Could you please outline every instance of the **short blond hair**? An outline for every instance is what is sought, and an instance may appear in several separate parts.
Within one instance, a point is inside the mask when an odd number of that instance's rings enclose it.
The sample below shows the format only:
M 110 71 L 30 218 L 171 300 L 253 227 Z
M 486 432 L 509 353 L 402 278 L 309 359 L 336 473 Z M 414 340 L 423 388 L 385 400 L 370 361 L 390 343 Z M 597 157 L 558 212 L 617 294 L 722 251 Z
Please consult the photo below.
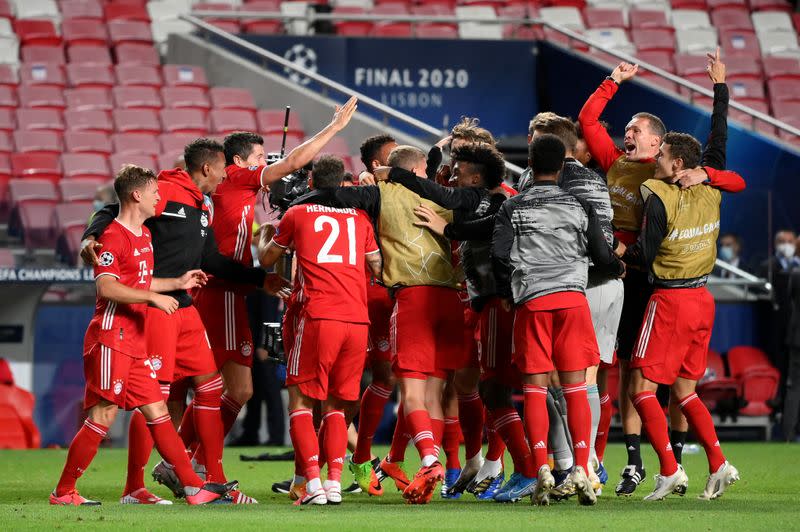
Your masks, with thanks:
M 451 137 L 454 139 L 460 139 L 474 143 L 485 143 L 495 147 L 496 141 L 491 133 L 486 129 L 480 126 L 480 119 L 472 117 L 462 117 L 460 121 L 451 129 Z
M 387 161 L 388 166 L 400 168 L 410 171 L 421 161 L 426 161 L 427 157 L 424 151 L 416 147 L 408 145 L 399 145 L 392 150 L 389 155 Z
M 152 170 L 131 164 L 126 164 L 120 170 L 116 176 L 114 182 L 114 189 L 118 198 L 122 204 L 130 201 L 130 195 L 133 191 L 142 189 L 152 181 L 157 181 L 156 175 Z

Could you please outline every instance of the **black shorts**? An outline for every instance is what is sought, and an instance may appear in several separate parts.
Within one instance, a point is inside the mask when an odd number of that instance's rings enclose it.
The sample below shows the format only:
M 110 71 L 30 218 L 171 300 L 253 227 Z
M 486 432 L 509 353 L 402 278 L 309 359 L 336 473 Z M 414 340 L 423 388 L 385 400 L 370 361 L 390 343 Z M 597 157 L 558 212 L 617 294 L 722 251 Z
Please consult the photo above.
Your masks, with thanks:
M 618 332 L 617 357 L 622 360 L 630 361 L 631 357 L 645 313 L 653 288 L 648 279 L 648 273 L 632 269 L 627 270 L 626 276 L 623 280 L 624 288 L 624 299 Z

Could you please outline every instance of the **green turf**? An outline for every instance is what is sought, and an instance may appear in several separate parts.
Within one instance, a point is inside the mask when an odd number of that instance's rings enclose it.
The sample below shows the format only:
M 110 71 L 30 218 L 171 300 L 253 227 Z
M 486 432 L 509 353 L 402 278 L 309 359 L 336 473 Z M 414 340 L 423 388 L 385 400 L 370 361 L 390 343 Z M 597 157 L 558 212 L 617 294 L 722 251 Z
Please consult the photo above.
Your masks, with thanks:
M 703 453 L 685 456 L 684 463 L 690 478 L 689 494 L 684 498 L 675 496 L 661 502 L 645 503 L 639 499 L 653 488 L 652 474 L 656 473 L 655 457 L 648 447 L 645 456 L 649 477 L 634 499 L 621 499 L 613 495 L 616 473 L 623 463 L 624 449 L 620 444 L 610 445 L 606 457 L 612 477 L 606 492 L 594 508 L 583 508 L 574 500 L 544 508 L 531 507 L 527 501 L 511 505 L 477 501 L 469 494 L 456 501 L 445 501 L 436 496 L 429 506 L 406 506 L 393 486 L 386 485 L 386 495 L 378 499 L 360 495 L 345 496 L 343 505 L 336 507 L 293 507 L 284 495 L 273 494 L 270 490 L 271 482 L 288 478 L 292 465 L 286 462 L 246 463 L 238 461 L 239 452 L 259 452 L 263 449 L 227 449 L 226 467 L 229 477 L 239 479 L 244 491 L 261 502 L 256 506 L 214 506 L 191 508 L 181 501 L 170 507 L 122 506 L 118 504 L 125 468 L 125 450 L 102 450 L 79 484 L 82 494 L 103 501 L 103 506 L 91 508 L 50 507 L 47 498 L 57 479 L 65 458 L 64 450 L 0 451 L 0 526 L 3 530 L 99 528 L 141 530 L 219 530 L 235 532 L 245 529 L 272 529 L 361 530 L 470 529 L 492 531 L 500 529 L 520 530 L 532 526 L 576 530 L 606 529 L 641 530 L 787 530 L 797 528 L 799 483 L 796 446 L 785 444 L 730 444 L 724 445 L 728 457 L 740 470 L 742 479 L 718 501 L 700 501 L 695 498 L 705 484 L 706 464 Z M 167 490 L 149 483 L 155 493 L 167 497 Z

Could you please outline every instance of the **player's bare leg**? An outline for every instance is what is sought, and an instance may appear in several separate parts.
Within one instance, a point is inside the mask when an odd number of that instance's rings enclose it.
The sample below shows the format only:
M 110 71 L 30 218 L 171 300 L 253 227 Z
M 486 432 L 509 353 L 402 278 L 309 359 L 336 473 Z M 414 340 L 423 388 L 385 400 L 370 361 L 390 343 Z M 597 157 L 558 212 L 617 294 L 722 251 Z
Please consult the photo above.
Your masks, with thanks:
M 222 376 L 225 388 L 221 401 L 221 409 L 224 432 L 227 434 L 238 416 L 241 409 L 253 395 L 252 372 L 251 368 L 245 365 L 236 362 L 232 360 L 228 360 L 223 365 L 221 369 Z
M 419 452 L 422 467 L 415 477 L 403 493 L 403 497 L 410 503 L 426 503 L 438 482 L 442 480 L 444 473 L 443 466 L 439 463 L 430 416 L 427 409 L 426 400 L 428 396 L 427 383 L 428 378 L 423 375 L 415 376 L 404 376 L 398 379 L 401 391 L 406 428 Z M 438 419 L 442 419 L 441 395 L 445 380 L 436 379 L 438 382 L 431 386 L 431 405 L 434 409 L 433 416 L 439 415 Z

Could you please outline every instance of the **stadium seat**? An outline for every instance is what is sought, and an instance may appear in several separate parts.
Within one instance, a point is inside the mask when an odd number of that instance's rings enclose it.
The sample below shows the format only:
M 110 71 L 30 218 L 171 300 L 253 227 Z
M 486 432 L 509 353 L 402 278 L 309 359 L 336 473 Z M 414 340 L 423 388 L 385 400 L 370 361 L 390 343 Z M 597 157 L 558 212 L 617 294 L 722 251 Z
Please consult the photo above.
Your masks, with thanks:
M 0 85 L 0 108 L 5 109 L 16 109 L 19 105 L 19 100 L 17 99 L 16 88 L 11 86 L 6 86 Z
M 108 36 L 105 25 L 92 20 L 87 20 L 67 19 L 62 24 L 62 30 L 65 42 L 68 46 L 79 45 L 86 45 L 107 46 Z
M 298 15 L 303 16 L 306 14 L 308 7 L 308 1 L 287 1 L 285 0 L 280 3 L 280 12 L 284 15 Z M 286 32 L 291 35 L 306 35 L 308 32 L 308 21 L 301 19 L 297 20 L 287 21 L 284 25 Z
M 715 52 L 717 44 L 717 33 L 716 29 L 710 28 L 701 28 L 697 29 L 682 29 L 676 30 L 675 39 L 676 37 L 677 50 L 682 53 L 686 53 L 703 55 Z
M 80 89 L 68 89 L 64 92 L 67 102 L 67 107 L 74 111 L 110 111 L 114 108 L 114 104 L 111 98 L 111 93 L 108 89 L 92 88 L 82 88 Z
M 80 20 L 90 20 L 97 23 L 101 23 L 103 19 L 103 10 L 100 1 L 84 0 L 63 0 L 60 2 L 61 12 L 64 18 L 64 22 L 71 19 Z
M 175 164 L 183 160 L 183 151 L 178 153 L 174 153 L 160 154 L 157 158 L 156 164 L 159 170 L 171 169 L 178 166 L 182 166 L 182 164 Z
M 13 137 L 11 133 L 6 131 L 0 131 L 0 154 L 4 154 L 7 155 L 15 151 L 15 147 Z
M 5 131 L 9 132 L 16 129 L 16 124 L 15 111 L 10 109 L 0 108 L 0 131 Z
M 271 153 L 279 153 L 281 149 L 281 145 L 283 141 L 283 134 L 272 133 L 274 134 L 268 134 L 263 136 L 264 140 L 264 147 L 266 152 Z M 302 142 L 302 139 L 298 139 L 297 137 L 293 137 L 287 136 L 285 150 L 287 152 L 296 147 Z M 331 153 L 326 151 L 323 153 Z
M 114 68 L 117 84 L 123 86 L 140 86 L 161 88 L 163 81 L 159 67 L 148 65 L 136 65 L 126 64 L 124 65 L 116 65 Z
M 792 11 L 792 7 L 788 0 L 748 0 L 750 6 L 753 11 L 783 11 L 788 13 Z
M 227 19 L 211 17 L 202 17 L 206 22 L 213 25 L 235 34 L 239 33 L 240 27 L 239 21 L 234 19 Z M 200 10 L 225 11 L 234 11 L 235 6 L 229 3 L 219 2 L 201 2 L 193 5 L 192 8 L 192 12 Z
M 800 58 L 800 46 L 798 46 L 798 41 L 797 34 L 788 32 L 772 32 L 770 33 L 758 33 L 758 40 L 762 54 L 766 56 L 774 55 L 775 56 Z
M 263 109 L 256 112 L 256 116 L 258 125 L 258 131 L 263 134 L 282 133 L 285 120 L 285 110 L 277 109 Z M 298 134 L 303 138 L 305 135 L 304 128 L 297 112 L 290 112 L 289 116 L 288 127 L 288 132 Z
M 19 77 L 17 73 L 17 70 L 14 66 L 6 64 L 0 64 L 0 86 L 16 87 L 19 83 Z
M 602 28 L 600 29 L 588 29 L 584 31 L 584 35 L 589 39 L 601 45 L 605 48 L 609 48 L 631 54 L 635 54 L 636 50 L 632 43 L 628 39 L 625 30 L 620 28 Z
M 0 38 L 0 63 L 5 64 L 10 64 L 15 65 L 19 64 L 19 44 L 14 35 L 12 38 Z
M 711 18 L 713 25 L 719 30 L 744 30 L 755 31 L 751 20 L 749 10 L 730 7 L 726 7 L 712 11 Z
M 9 198 L 14 205 L 28 201 L 45 201 L 58 202 L 60 198 L 56 187 L 53 182 L 47 179 L 39 178 L 32 178 L 20 179 L 16 178 L 9 181 Z
M 163 74 L 166 85 L 173 86 L 181 86 L 198 87 L 208 90 L 208 83 L 205 71 L 202 67 L 187 65 L 165 65 L 163 68 Z
M 413 28 L 412 24 L 404 22 L 376 22 L 370 31 L 370 36 L 373 36 L 387 38 L 407 38 L 413 36 Z
M 213 87 L 208 91 L 213 109 L 223 109 L 242 110 L 256 112 L 256 106 L 251 91 L 247 89 L 222 87 Z
M 732 80 L 744 78 L 762 79 L 762 71 L 761 64 L 756 58 L 749 56 L 732 56 L 725 59 L 727 70 L 727 79 Z
M 55 64 L 21 64 L 19 70 L 19 76 L 22 85 L 40 85 L 53 86 L 63 88 L 66 84 L 63 67 Z
M 769 56 L 762 59 L 765 76 L 767 80 L 774 79 L 782 79 L 784 78 L 800 80 L 800 60 L 789 57 L 779 57 Z
M 736 380 L 726 375 L 724 362 L 720 354 L 710 348 L 707 355 L 707 367 L 704 375 L 697 384 L 697 394 L 710 411 L 719 411 L 736 413 L 738 386 Z
M 83 229 L 86 225 L 89 218 L 93 212 L 93 205 L 91 201 L 79 201 L 75 202 L 63 203 L 56 205 L 53 218 L 53 224 L 58 235 L 71 227 L 79 226 Z
M 160 67 L 161 62 L 157 50 L 151 44 L 133 43 L 122 43 L 115 46 L 116 61 L 118 65 L 144 65 Z
M 775 11 L 765 11 L 761 12 L 756 12 L 751 15 L 753 26 L 758 33 L 783 32 L 795 32 L 791 17 L 788 13 Z
M 574 30 L 583 30 L 585 27 L 580 11 L 576 8 L 572 7 L 549 7 L 540 9 L 540 15 L 542 19 L 553 24 Z
M 214 109 L 209 113 L 211 128 L 211 132 L 217 134 L 228 134 L 237 131 L 256 131 L 256 126 L 255 113 L 251 111 L 239 110 L 221 110 Z
M 140 154 L 129 154 L 115 154 L 110 157 L 109 162 L 112 173 L 112 175 L 116 174 L 125 165 L 132 164 L 153 170 L 157 172 L 159 170 L 156 166 L 154 157 L 150 155 Z
M 51 20 L 41 19 L 30 19 L 28 20 L 17 20 L 14 27 L 20 43 L 24 46 L 29 45 L 60 46 L 62 40 L 54 24 Z
M 11 249 L 5 248 L 0 248 L 0 267 L 5 268 L 14 268 L 16 265 L 16 259 L 14 254 Z
M 108 46 L 100 46 L 88 44 L 70 46 L 67 52 L 70 63 L 85 65 L 99 65 L 110 68 L 112 61 L 111 55 Z
M 241 29 L 243 33 L 252 34 L 278 34 L 283 32 L 283 25 L 280 20 L 250 19 L 241 19 Z M 251 11 L 280 12 L 280 1 L 262 0 L 261 1 L 249 2 L 244 6 L 241 7 L 241 10 Z
M 675 37 L 673 31 L 668 29 L 656 29 L 632 28 L 631 33 L 633 43 L 639 52 L 648 51 L 664 51 L 674 53 L 675 47 Z
M 766 95 L 763 82 L 759 79 L 742 78 L 735 80 L 728 80 L 731 98 L 744 104 L 746 100 L 766 100 Z
M 89 88 L 106 90 L 114 86 L 114 79 L 109 68 L 105 65 L 89 64 L 75 64 L 71 63 L 67 65 L 67 76 L 70 86 L 78 88 Z
M 64 134 L 64 142 L 67 152 L 76 153 L 100 154 L 106 156 L 110 155 L 111 151 L 111 141 L 107 133 L 88 131 L 66 131 Z
M 64 153 L 62 157 L 63 178 L 61 182 L 69 179 L 84 178 L 104 179 L 108 180 L 111 176 L 108 165 L 107 158 L 102 155 L 87 153 Z
M 58 88 L 50 86 L 31 86 L 19 91 L 19 99 L 21 107 L 42 109 L 49 109 L 58 111 L 62 111 L 66 106 L 62 90 Z
M 458 27 L 450 24 L 436 23 L 417 23 L 415 29 L 416 37 L 428 39 L 457 39 L 459 35 L 458 34 Z
M 108 30 L 111 42 L 115 47 L 124 44 L 150 44 L 152 47 L 153 37 L 149 23 L 139 21 L 117 20 L 108 22 Z
M 655 29 L 669 29 L 671 27 L 667 20 L 665 12 L 657 10 L 631 9 L 628 15 L 630 28 Z
M 118 109 L 147 109 L 158 110 L 162 108 L 163 104 L 158 90 L 152 87 L 126 86 L 119 86 L 112 89 L 112 94 L 115 104 Z
M 458 23 L 459 37 L 467 39 L 502 39 L 502 34 L 503 28 L 501 24 L 467 21 Z M 495 9 L 490 6 L 473 5 L 465 6 L 461 6 L 457 5 L 455 9 L 457 18 L 466 18 L 491 20 L 495 20 L 497 16 Z
M 61 112 L 53 109 L 29 109 L 21 108 L 16 111 L 17 122 L 19 129 L 30 130 L 39 130 L 64 131 L 64 123 Z
M 120 133 L 150 133 L 154 135 L 160 134 L 162 130 L 157 111 L 152 109 L 115 109 L 112 113 L 116 131 Z
M 349 36 L 365 36 L 369 34 L 373 27 L 373 23 L 368 21 L 359 21 L 343 20 L 334 22 L 334 26 L 337 34 Z M 363 15 L 367 13 L 364 8 L 352 6 L 342 6 L 336 5 L 332 11 L 332 15 Z
M 0 19 L 4 19 L 9 21 L 13 21 L 14 17 L 14 11 L 10 2 L 13 0 L 0 0 Z
M 57 201 L 31 200 L 17 203 L 12 211 L 9 223 L 9 234 L 21 237 L 26 248 L 31 249 L 47 248 L 51 250 L 55 243 L 56 234 L 53 225 L 53 215 Z
M 183 133 L 198 136 L 202 136 L 208 133 L 209 126 L 206 112 L 195 109 L 162 109 L 159 113 L 163 127 L 164 133 Z
M 331 139 L 322 150 L 322 153 L 335 155 L 342 157 L 349 157 L 351 151 L 345 139 L 340 136 L 336 136 Z
M 166 133 L 159 136 L 160 154 L 169 154 L 173 155 L 178 153 L 182 154 L 186 145 L 197 137 L 193 135 L 181 134 L 168 134 Z
M 587 7 L 583 14 L 588 28 L 592 29 L 599 28 L 625 28 L 627 25 L 625 21 L 625 13 L 621 10 L 599 7 Z
M 64 202 L 81 201 L 92 201 L 96 194 L 97 188 L 109 180 L 110 172 L 104 176 L 102 180 L 95 178 L 82 178 L 62 179 L 58 184 L 61 197 Z M 107 168 L 109 164 L 104 160 Z
M 15 153 L 11 155 L 11 169 L 13 178 L 32 178 L 47 179 L 53 182 L 57 181 L 62 178 L 62 173 L 59 155 L 51 154 L 37 154 Z
M 677 9 L 672 11 L 671 18 L 672 26 L 677 30 L 682 30 L 703 29 L 712 27 L 708 13 L 706 11 L 685 9 Z
M 760 57 L 760 51 L 759 42 L 754 32 L 746 30 L 721 30 L 719 42 L 724 57 L 745 56 L 756 58 Z
M 195 109 L 207 112 L 211 107 L 211 103 L 205 90 L 198 87 L 163 87 L 161 90 L 162 99 L 166 108 L 181 109 Z
M 110 134 L 114 129 L 108 112 L 96 110 L 88 111 L 76 111 L 68 108 L 64 113 L 65 121 L 68 129 L 72 131 L 92 131 Z
M 38 130 L 34 131 L 20 130 L 14 133 L 14 140 L 16 148 L 16 153 L 24 153 L 33 155 L 52 154 L 59 155 L 64 149 L 63 140 L 60 132 Z
M 34 45 L 21 46 L 20 57 L 23 62 L 38 64 L 52 64 L 61 65 L 65 64 L 64 48 L 60 45 L 56 46 Z
M 780 378 L 779 372 L 771 364 L 765 353 L 758 348 L 746 346 L 737 346 L 729 349 L 727 357 L 732 378 L 736 379 L 739 384 L 739 395 L 748 403 L 739 412 L 743 415 L 750 416 L 769 415 L 772 410 L 766 403 L 775 397 Z
M 117 133 L 112 136 L 113 153 L 118 154 L 144 154 L 157 156 L 160 152 L 160 147 L 158 139 L 155 135 L 142 133 Z
M 782 102 L 800 101 L 800 93 L 797 80 L 791 79 L 774 79 L 767 82 L 769 90 L 770 98 L 773 103 Z
M 109 21 L 118 20 L 140 21 L 147 23 L 151 22 L 147 10 L 144 6 L 137 4 L 118 2 L 113 3 L 108 3 L 104 6 L 103 13 L 105 20 Z

